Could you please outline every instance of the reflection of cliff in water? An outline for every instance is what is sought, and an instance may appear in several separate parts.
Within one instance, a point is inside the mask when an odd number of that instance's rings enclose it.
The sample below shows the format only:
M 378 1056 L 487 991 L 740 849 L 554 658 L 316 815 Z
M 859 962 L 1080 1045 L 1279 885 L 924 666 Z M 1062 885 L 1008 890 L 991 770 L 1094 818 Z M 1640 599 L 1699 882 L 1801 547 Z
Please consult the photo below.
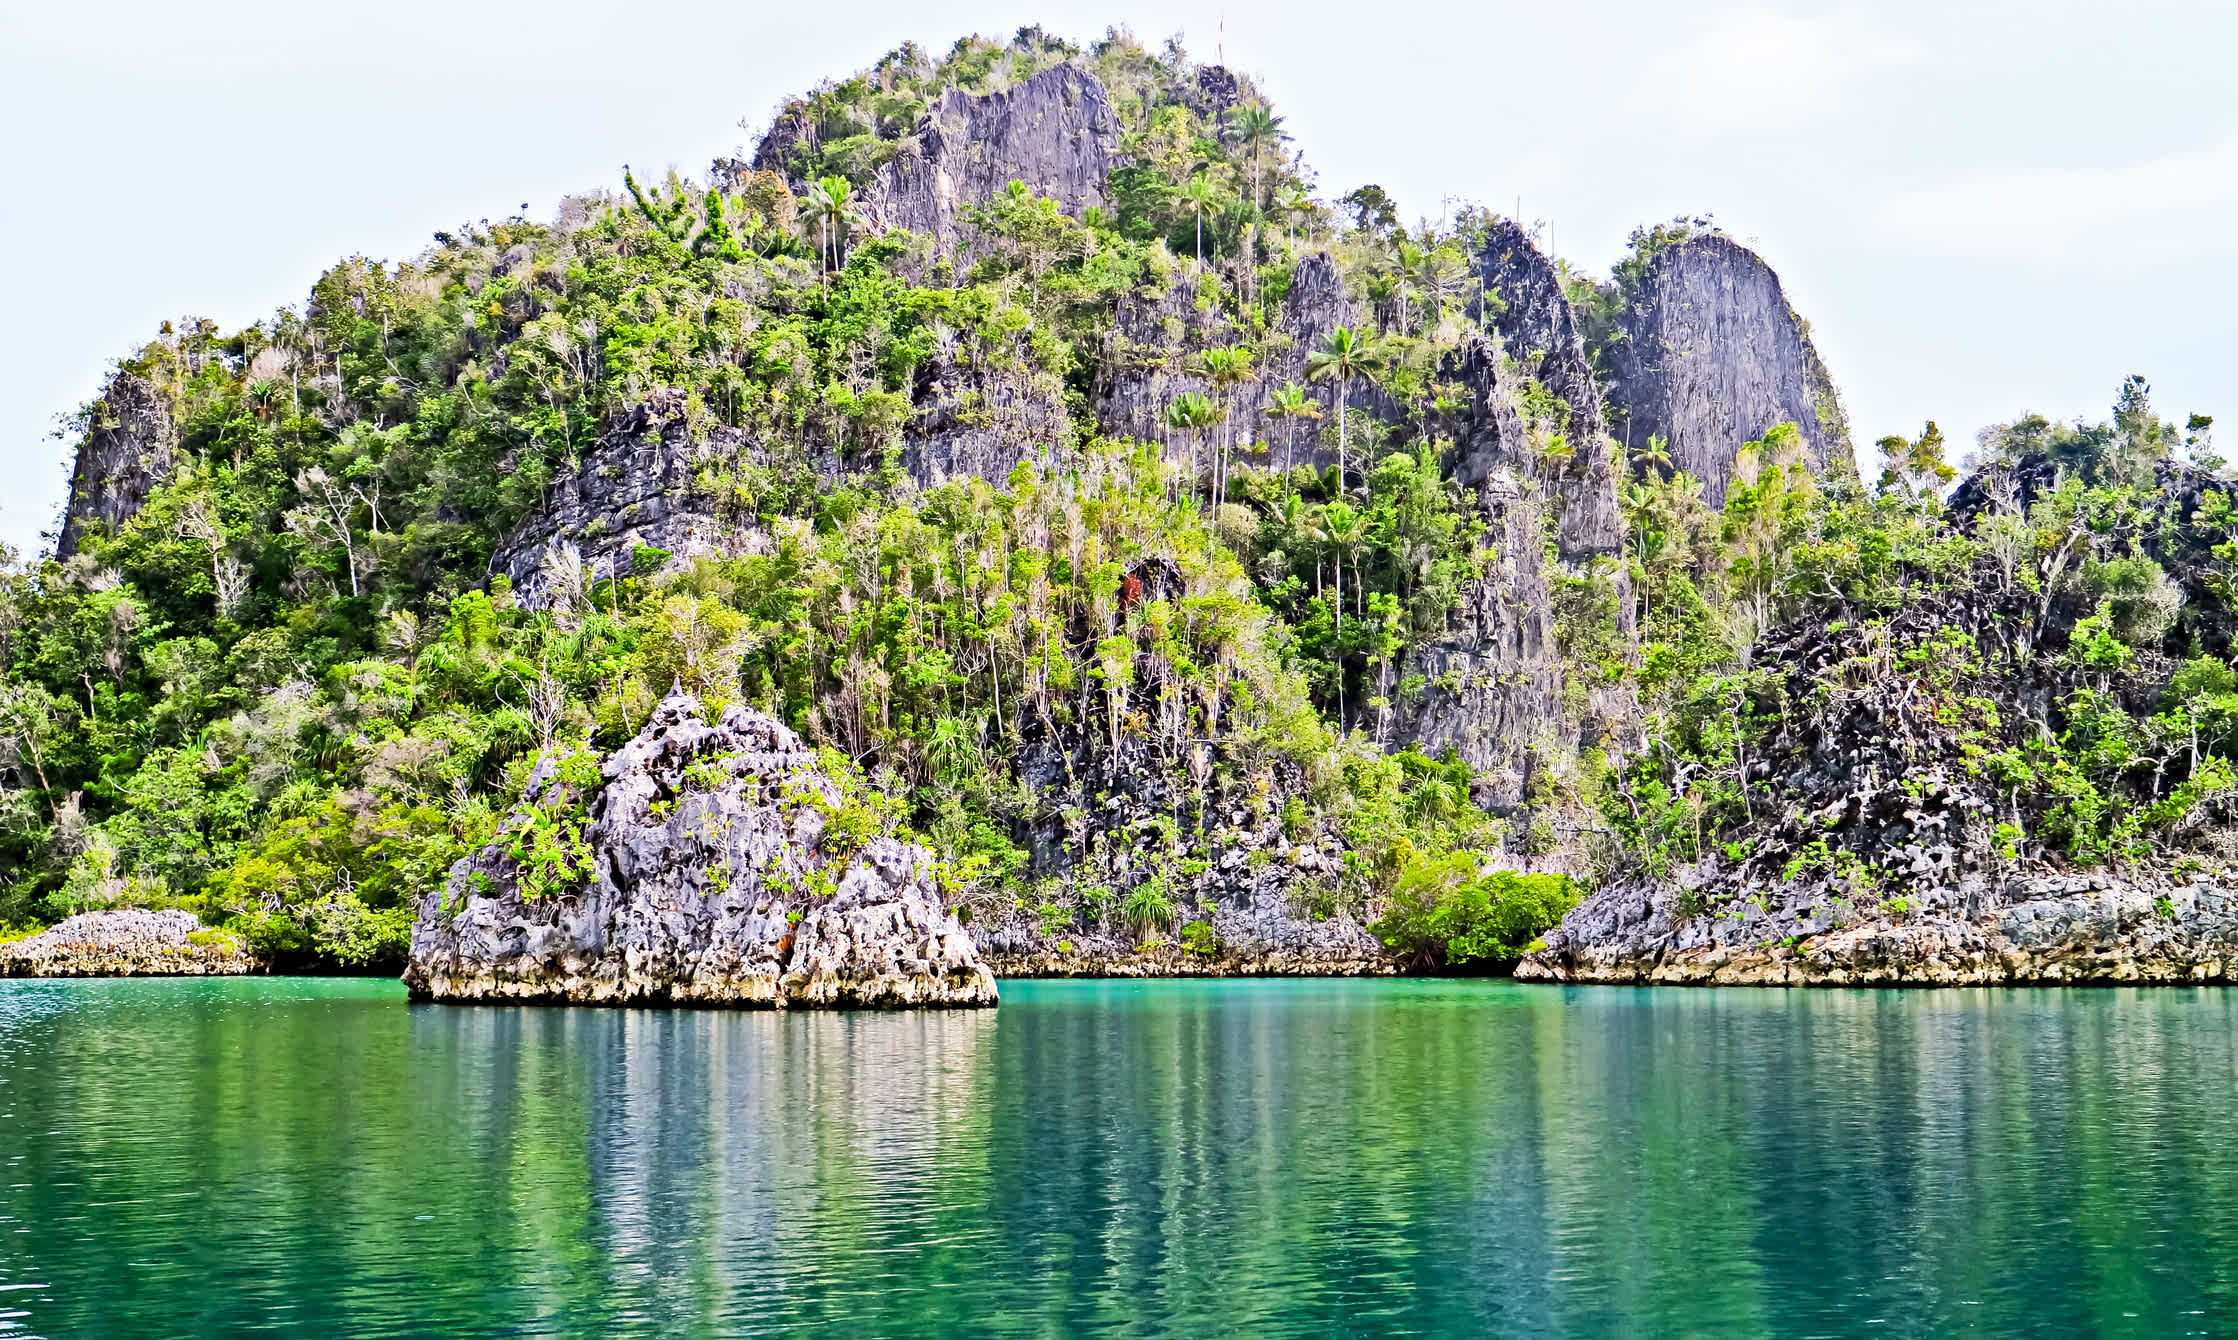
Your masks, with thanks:
M 820 1294 L 834 1279 L 875 1277 L 863 1253 L 916 1225 L 938 1230 L 938 1184 L 951 1190 L 983 1156 L 988 1098 L 985 1065 L 995 1018 L 991 1012 L 807 1013 L 457 1008 L 415 1012 L 439 1050 L 486 1082 L 492 1137 L 533 1128 L 535 1153 L 516 1144 L 512 1154 L 574 1165 L 547 1184 L 564 1189 L 532 1215 L 508 1216 L 549 1245 L 571 1239 L 599 1281 L 569 1280 L 566 1293 L 598 1299 L 601 1314 L 639 1309 L 671 1326 L 787 1311 L 787 1297 Z M 515 1184 L 534 1196 L 535 1177 Z
M 291 1333 L 416 1334 L 1795 1334 L 2238 1334 L 2237 990 L 1697 991 L 1422 981 L 1022 982 L 998 1012 L 840 1015 L 407 1006 L 355 983 L 242 980 L 11 985 L 0 997 L 0 1138 L 11 1160 L 0 1203 L 0 1273 L 28 1332 L 76 1335 Z
M 691 1012 L 443 1010 L 417 1016 L 451 1062 L 486 1083 L 480 1143 L 511 1176 L 490 1198 L 488 1229 L 536 1264 L 554 1313 L 645 1316 L 681 1328 L 973 1329 L 993 1316 L 1044 1318 L 1057 1330 L 1127 1329 L 1152 1309 L 1179 1328 L 1250 1329 L 1253 1318 L 1348 1318 L 1353 1325 L 1608 1334 L 1824 1322 L 1839 1331 L 1861 1305 L 1932 1332 L 1963 1321 L 2023 1330 L 2044 1304 L 2010 1283 L 2046 1260 L 2073 1274 L 2090 1261 L 2153 1299 L 2198 1301 L 2149 1244 L 2174 1214 L 2192 1240 L 2237 1247 L 2238 1148 L 2199 1126 L 2197 1100 L 2237 1070 L 2238 999 L 2215 993 L 1588 992 L 1345 982 L 1150 990 L 1128 983 L 1077 983 L 997 1011 L 815 1017 Z M 2081 1325 L 2098 1304 L 2079 1295 L 2059 1316 Z

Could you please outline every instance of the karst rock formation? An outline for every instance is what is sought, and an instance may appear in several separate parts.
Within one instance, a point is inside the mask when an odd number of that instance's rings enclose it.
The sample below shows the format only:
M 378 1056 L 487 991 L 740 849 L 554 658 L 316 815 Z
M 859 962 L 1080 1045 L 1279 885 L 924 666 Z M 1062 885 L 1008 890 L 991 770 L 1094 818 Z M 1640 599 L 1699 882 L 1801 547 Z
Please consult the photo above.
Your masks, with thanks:
M 680 693 L 663 700 L 640 735 L 599 763 L 595 781 L 570 781 L 548 762 L 495 842 L 460 865 L 422 900 L 404 980 L 416 997 L 441 1001 L 536 1001 L 590 1004 L 697 1004 L 771 1008 L 993 1005 L 998 989 L 964 928 L 942 902 L 928 850 L 845 825 L 846 793 L 792 731 L 766 715 L 733 704 L 712 722 L 697 699 Z M 532 871 L 554 852 L 568 864 L 567 879 L 537 883 Z

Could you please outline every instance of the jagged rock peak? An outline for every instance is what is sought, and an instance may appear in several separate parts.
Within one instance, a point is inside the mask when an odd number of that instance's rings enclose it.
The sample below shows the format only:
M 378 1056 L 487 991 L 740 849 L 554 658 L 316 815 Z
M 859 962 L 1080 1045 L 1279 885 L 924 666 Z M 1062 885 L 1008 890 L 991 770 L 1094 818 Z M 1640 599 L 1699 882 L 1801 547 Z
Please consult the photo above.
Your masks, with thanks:
M 1823 477 L 1856 478 L 1856 464 L 1845 418 L 1832 380 L 1809 339 L 1807 327 L 1790 307 L 1776 273 L 1756 254 L 1723 235 L 1705 234 L 1668 246 L 1650 260 L 1621 318 L 1622 337 L 1609 345 L 1610 390 L 1619 439 L 1633 450 L 1657 433 L 1665 437 L 1674 466 L 1703 480 L 1705 501 L 1721 504 L 1741 445 L 1781 422 L 1793 421 L 1802 433 L 1808 467 Z
M 1503 219 L 1490 227 L 1475 262 L 1489 313 L 1477 311 L 1477 318 L 1498 340 L 1506 365 L 1491 357 L 1462 355 L 1459 368 L 1480 407 L 1498 398 L 1519 409 L 1521 379 L 1534 381 L 1554 397 L 1558 422 L 1531 424 L 1518 414 L 1480 413 L 1464 435 L 1455 474 L 1466 484 L 1480 485 L 1501 467 L 1537 473 L 1533 435 L 1561 435 L 1572 454 L 1553 481 L 1557 502 L 1555 538 L 1565 558 L 1617 551 L 1623 540 L 1615 490 L 1623 470 L 1610 440 L 1602 396 L 1580 325 L 1557 270 L 1519 224 Z
M 1118 157 L 1119 120 L 1096 76 L 1070 61 L 1041 71 L 1009 90 L 977 95 L 950 86 L 932 105 L 917 132 L 915 146 L 879 168 L 867 194 L 866 213 L 875 228 L 899 227 L 936 236 L 950 250 L 969 241 L 965 211 L 985 203 L 1015 180 L 1074 215 L 1106 204 L 1109 175 Z
M 70 559 L 93 528 L 115 532 L 137 515 L 156 488 L 170 481 L 175 465 L 179 437 L 168 396 L 158 387 L 132 373 L 118 372 L 90 412 L 86 436 L 79 447 L 56 549 L 57 559 Z
M 971 1006 L 996 1003 L 996 984 L 961 924 L 941 903 L 926 848 L 867 833 L 866 815 L 793 732 L 766 714 L 732 704 L 711 724 L 697 698 L 676 692 L 659 704 L 643 731 L 588 774 L 584 760 L 540 763 L 519 807 L 489 847 L 455 865 L 446 884 L 420 902 L 405 982 L 420 999 L 826 1007 Z

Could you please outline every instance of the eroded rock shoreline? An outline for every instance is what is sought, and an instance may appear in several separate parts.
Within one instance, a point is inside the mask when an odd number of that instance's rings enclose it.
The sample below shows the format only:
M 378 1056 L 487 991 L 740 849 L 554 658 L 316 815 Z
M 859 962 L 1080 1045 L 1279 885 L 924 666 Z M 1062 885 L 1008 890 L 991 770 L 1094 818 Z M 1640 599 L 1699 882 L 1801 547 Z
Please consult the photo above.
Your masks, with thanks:
M 1859 925 L 1823 926 L 1823 903 L 1767 901 L 1737 917 L 1678 916 L 1676 889 L 1604 889 L 1547 938 L 1547 949 L 1519 963 L 1515 976 L 1526 981 L 1655 985 L 1891 986 L 2217 984 L 2238 976 L 2238 893 L 2205 882 L 2182 885 L 2075 873 L 2013 880 L 2000 892 L 1977 878 L 1945 892 L 1947 911 L 1900 920 L 1884 916 Z
M 242 975 L 260 970 L 240 939 L 223 931 L 205 929 L 193 913 L 175 910 L 118 909 L 80 913 L 36 935 L 0 945 L 0 977 L 36 978 Z

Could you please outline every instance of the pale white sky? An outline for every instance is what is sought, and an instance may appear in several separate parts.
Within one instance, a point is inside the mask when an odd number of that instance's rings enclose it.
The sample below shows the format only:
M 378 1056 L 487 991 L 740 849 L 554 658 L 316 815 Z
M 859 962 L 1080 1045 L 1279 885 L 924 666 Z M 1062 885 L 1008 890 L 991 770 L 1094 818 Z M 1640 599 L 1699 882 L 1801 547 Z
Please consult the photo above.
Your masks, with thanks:
M 2060 417 L 2103 414 L 2123 375 L 2147 374 L 2163 412 L 2222 416 L 2226 451 L 2238 441 L 2238 101 L 2232 91 L 2238 5 L 2170 0 L 1888 0 L 1867 4 L 1673 4 L 1666 0 L 1575 0 L 1569 4 L 1113 3 L 921 0 L 771 7 L 649 0 L 627 5 L 569 0 L 246 0 L 220 7 L 99 0 L 0 0 L 0 540 L 38 549 L 66 486 L 54 419 L 97 393 L 107 365 L 173 315 L 208 314 L 229 328 L 303 299 L 320 268 L 346 253 L 409 257 L 438 229 L 618 181 L 621 165 L 694 169 L 743 143 L 784 94 L 862 66 L 906 38 L 940 48 L 969 30 L 1002 35 L 1029 21 L 1083 43 L 1119 21 L 1150 43 L 1183 32 L 1193 52 L 1256 72 L 1331 192 L 1379 181 L 1413 218 L 1460 198 L 1547 221 L 1556 250 L 1600 272 L 1635 223 L 1708 211 L 1777 267 L 1842 388 L 1860 445 L 1935 417 L 1955 441 L 2025 408 Z

